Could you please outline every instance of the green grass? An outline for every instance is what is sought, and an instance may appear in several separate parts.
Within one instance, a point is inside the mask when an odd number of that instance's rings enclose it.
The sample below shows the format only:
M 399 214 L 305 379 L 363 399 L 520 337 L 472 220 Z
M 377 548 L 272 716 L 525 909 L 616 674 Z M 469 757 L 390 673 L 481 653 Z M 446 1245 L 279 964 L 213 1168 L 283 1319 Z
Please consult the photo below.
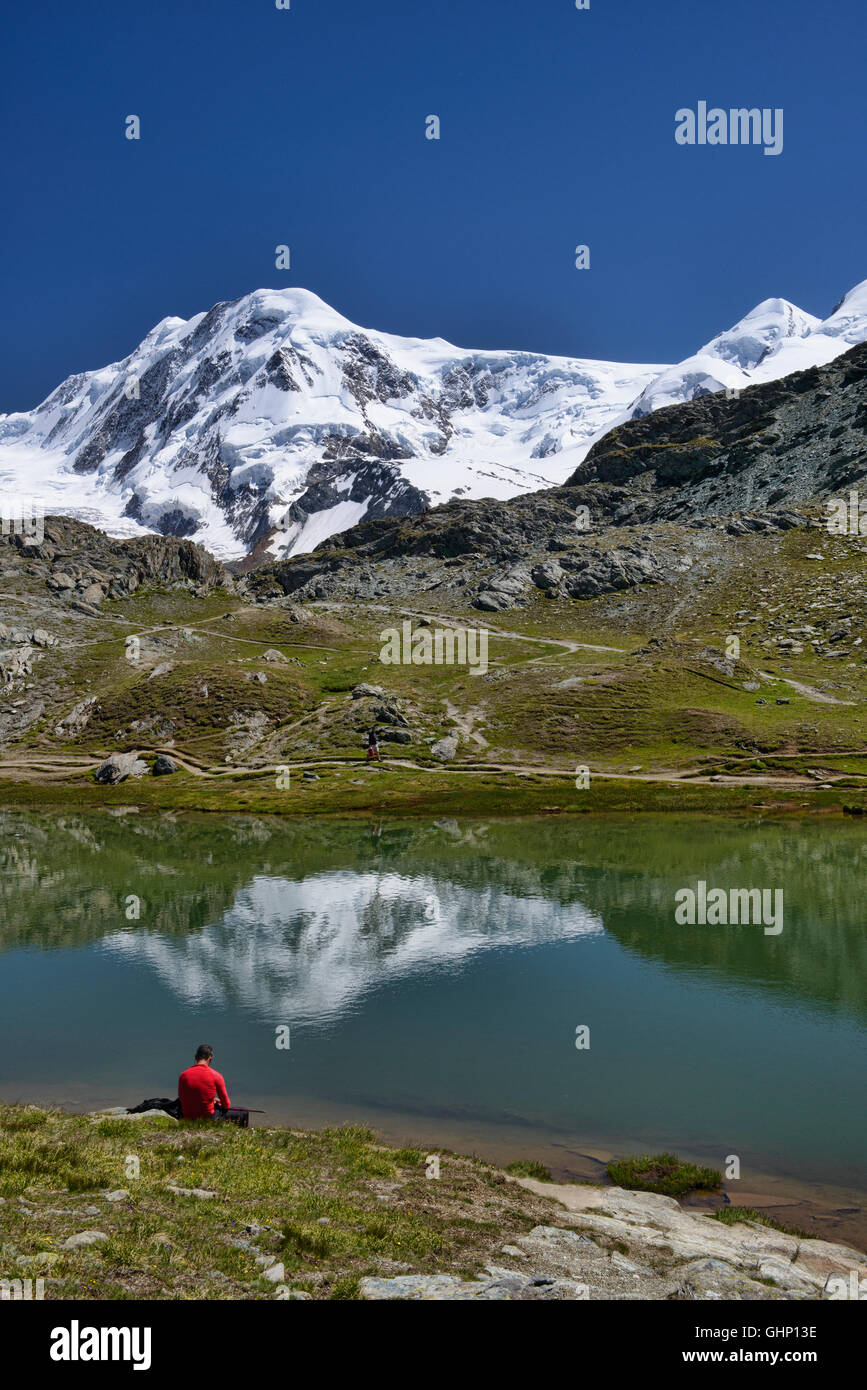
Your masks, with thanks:
M 517 1160 L 506 1167 L 505 1171 L 514 1177 L 525 1177 L 548 1182 L 552 1180 L 550 1170 L 542 1163 L 532 1160 Z
M 306 783 L 297 772 L 291 776 L 288 790 L 277 790 L 272 772 L 205 779 L 182 773 L 170 777 L 130 779 L 113 788 L 97 786 L 88 774 L 71 774 L 64 781 L 36 782 L 0 778 L 0 806 L 10 809 L 74 809 L 78 811 L 134 806 L 146 811 L 246 812 L 299 820 L 315 817 L 350 818 L 371 813 L 394 817 L 457 815 L 486 818 L 534 815 L 593 816 L 626 813 L 749 815 L 757 811 L 801 817 L 816 814 L 843 816 L 843 805 L 867 805 L 867 785 L 819 790 L 812 785 L 764 787 L 670 781 L 648 782 L 592 778 L 588 790 L 576 790 L 574 771 L 522 776 L 512 772 L 439 768 L 423 773 L 389 764 L 387 753 L 381 772 L 369 773 L 360 760 L 339 767 L 313 764 L 321 780 Z
M 466 1278 L 496 1257 L 502 1244 L 552 1217 L 545 1201 L 504 1181 L 501 1173 L 476 1159 L 442 1152 L 439 1180 L 427 1179 L 422 1149 L 384 1147 L 373 1131 L 359 1125 L 304 1132 L 205 1125 L 162 1117 L 131 1121 L 118 1116 L 99 1119 L 0 1104 L 0 1252 L 0 1277 L 14 1277 L 31 1265 L 15 1267 L 19 1256 L 40 1258 L 47 1298 L 102 1299 L 273 1299 L 280 1292 L 265 1277 L 257 1253 L 283 1263 L 286 1284 L 320 1299 L 351 1300 L 361 1297 L 360 1280 L 367 1275 L 450 1272 Z M 66 1238 L 84 1230 L 99 1230 L 108 1238 L 89 1247 L 66 1250 Z M 204 1200 L 171 1191 L 169 1184 L 216 1194 Z M 129 1196 L 108 1203 L 106 1193 L 122 1188 Z M 130 1158 L 138 1160 L 138 1177 L 131 1176 Z
M 207 779 L 186 773 L 101 789 L 71 767 L 63 780 L 0 782 L 0 801 L 19 806 L 119 806 L 274 814 L 286 816 L 591 814 L 696 811 L 843 814 L 843 805 L 867 806 L 867 759 L 860 757 L 867 683 L 863 547 L 842 541 L 820 573 L 805 557 L 820 542 L 807 530 L 767 538 L 706 533 L 699 548 L 691 531 L 667 523 L 653 529 L 658 544 L 688 550 L 695 564 L 664 583 L 578 602 L 530 593 L 524 606 L 488 616 L 460 608 L 467 599 L 447 589 L 426 594 L 424 607 L 489 630 L 491 670 L 478 679 L 453 667 L 384 667 L 378 660 L 381 631 L 401 623 L 400 599 L 381 606 L 354 601 L 327 608 L 260 607 L 220 593 L 205 598 L 143 586 L 131 599 L 105 604 L 102 619 L 75 619 L 60 610 L 43 621 L 82 646 L 56 648 L 51 656 L 52 689 L 45 713 L 5 755 L 19 751 L 100 756 L 119 748 L 156 748 L 171 740 L 177 753 L 221 774 Z M 586 792 L 576 789 L 574 768 L 587 762 L 595 773 L 623 774 L 633 765 L 672 776 L 685 771 L 786 776 L 820 764 L 845 772 L 850 786 L 819 793 L 812 787 L 750 788 L 593 780 Z M 412 745 L 387 744 L 381 775 L 362 765 L 362 732 L 374 709 L 348 697 L 359 681 L 380 685 L 402 702 L 413 732 Z M 844 608 L 853 615 L 847 660 L 822 659 L 809 647 L 793 658 L 775 648 L 771 631 L 810 622 L 830 636 Z M 465 741 L 447 768 L 435 761 L 428 742 L 453 729 L 455 713 L 472 716 L 484 742 Z M 91 693 L 98 701 L 86 729 L 75 739 L 54 735 L 60 717 Z M 294 766 L 289 789 L 277 790 L 273 771 L 225 775 L 227 755 L 243 767 Z M 728 675 L 712 663 L 734 631 L 741 639 L 741 658 Z M 138 632 L 151 655 L 134 669 L 124 658 L 125 633 Z M 850 703 L 822 704 L 783 683 L 788 676 Z M 238 717 L 259 713 L 268 721 L 248 739 L 238 727 Z M 604 546 L 639 538 L 643 529 L 626 527 L 598 540 Z M 265 666 L 259 658 L 274 646 L 294 664 Z M 156 658 L 175 667 L 161 678 L 147 679 Z M 303 781 L 300 763 L 313 763 L 320 781 Z M 256 669 L 268 675 L 264 686 L 246 679 Z M 516 765 L 516 772 L 495 772 L 492 764 Z M 569 652 L 562 642 L 592 644 Z M 539 771 L 519 777 L 521 764 Z M 737 615 L 762 616 L 756 625 Z
M 810 1233 L 803 1229 L 780 1222 L 753 1208 L 736 1206 L 727 1206 L 716 1209 L 712 1214 L 713 1218 L 727 1225 L 749 1222 L 755 1222 L 775 1230 L 803 1239 L 812 1238 Z
M 615 1185 L 631 1190 L 653 1192 L 671 1196 L 678 1196 L 696 1189 L 718 1189 L 722 1184 L 722 1174 L 716 1170 L 687 1163 L 670 1152 L 656 1155 L 646 1155 L 608 1162 L 607 1169 L 609 1178 Z

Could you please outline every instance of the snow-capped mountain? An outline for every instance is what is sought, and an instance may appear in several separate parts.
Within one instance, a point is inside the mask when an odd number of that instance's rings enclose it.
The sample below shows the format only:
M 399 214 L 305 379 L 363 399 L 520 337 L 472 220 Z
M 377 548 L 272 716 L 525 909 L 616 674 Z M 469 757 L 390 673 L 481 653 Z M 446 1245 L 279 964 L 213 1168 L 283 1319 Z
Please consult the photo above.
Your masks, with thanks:
M 867 280 L 853 288 L 824 322 L 783 299 L 766 299 L 732 328 L 714 337 L 693 356 L 663 372 L 643 390 L 623 419 L 644 416 L 660 408 L 720 390 L 738 390 L 757 383 L 776 379 L 810 367 L 824 365 L 849 348 L 867 339 Z
M 464 350 L 439 339 L 410 339 L 359 328 L 306 290 L 260 290 L 189 319 L 165 318 L 124 361 L 68 378 L 35 411 L 0 417 L 0 495 L 52 513 L 69 513 L 119 536 L 150 531 L 191 537 L 225 560 L 242 557 L 258 545 L 269 558 L 304 551 L 365 518 L 412 514 L 455 496 L 504 498 L 563 482 L 582 461 L 592 442 L 621 420 L 706 392 L 747 385 L 828 361 L 867 336 L 867 280 L 850 292 L 827 321 L 820 321 L 782 300 L 768 300 L 679 366 L 621 364 L 521 352 Z
M 466 352 L 441 340 L 413 340 L 360 329 L 306 290 L 261 290 L 186 321 L 166 318 L 123 362 L 69 378 L 34 412 L 0 418 L 0 486 L 16 480 L 49 511 L 63 511 L 126 535 L 144 528 L 196 538 L 222 559 L 242 556 L 278 526 L 270 554 L 303 552 L 365 517 L 411 514 L 456 495 L 507 497 L 558 482 L 569 470 L 550 460 L 562 450 L 587 444 L 660 370 L 515 352 Z

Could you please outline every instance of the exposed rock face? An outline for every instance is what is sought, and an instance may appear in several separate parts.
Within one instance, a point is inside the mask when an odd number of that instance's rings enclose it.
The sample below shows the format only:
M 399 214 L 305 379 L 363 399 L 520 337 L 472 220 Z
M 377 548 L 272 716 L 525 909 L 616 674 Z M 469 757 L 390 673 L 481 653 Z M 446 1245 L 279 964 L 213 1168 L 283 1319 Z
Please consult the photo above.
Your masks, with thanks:
M 473 606 L 482 611 L 493 612 L 507 610 L 515 605 L 514 597 L 501 591 L 488 588 L 481 591 L 473 602 Z
M 565 592 L 572 598 L 589 598 L 604 593 L 632 587 L 643 582 L 658 582 L 661 569 L 660 562 L 652 552 L 635 549 L 631 551 L 617 549 L 607 554 L 603 554 L 597 551 L 575 562 L 575 572 L 566 579 Z
M 317 540 L 362 517 L 408 515 L 454 493 L 496 491 L 503 497 L 569 471 L 541 469 L 536 461 L 585 443 L 622 413 L 656 374 L 659 366 L 603 363 L 524 352 L 466 350 L 437 339 L 427 343 L 361 329 L 305 290 L 259 290 L 188 320 L 165 319 L 122 362 L 67 379 L 33 412 L 0 418 L 0 454 L 12 443 L 16 471 L 26 472 L 25 451 L 53 450 L 59 462 L 52 498 L 69 499 L 68 511 L 97 510 L 115 525 L 128 517 L 164 535 L 192 536 L 238 559 L 269 537 L 279 553 L 287 545 L 310 550 Z M 401 468 L 411 460 L 411 479 Z
M 483 611 L 501 611 L 517 606 L 526 596 L 530 586 L 530 574 L 524 569 L 518 569 L 502 575 L 495 574 L 485 583 L 473 602 L 473 606 Z
M 756 1222 L 723 1223 L 709 1216 L 683 1208 L 673 1197 L 612 1187 L 541 1183 L 533 1179 L 516 1179 L 521 1185 L 540 1195 L 549 1195 L 565 1205 L 579 1231 L 627 1243 L 638 1267 L 663 1255 L 672 1262 L 669 1274 L 676 1281 L 671 1296 L 687 1299 L 783 1298 L 812 1299 L 832 1297 L 832 1279 L 841 1277 L 848 1281 L 852 1270 L 859 1271 L 859 1278 L 867 1275 L 867 1256 L 848 1247 L 817 1239 L 801 1239 Z
M 508 502 L 452 502 L 411 523 L 372 522 L 342 534 L 339 549 L 320 548 L 315 558 L 269 565 L 246 576 L 250 591 L 263 601 L 283 592 L 310 599 L 371 598 L 390 595 L 415 599 L 427 588 L 451 591 L 480 612 L 503 612 L 520 607 L 538 590 L 581 598 L 649 582 L 663 582 L 667 573 L 687 567 L 691 562 L 682 542 L 668 535 L 658 540 L 650 535 L 641 543 L 617 541 L 617 532 L 599 533 L 577 527 L 578 507 L 586 505 L 587 489 L 552 489 Z M 593 499 L 594 510 L 601 516 L 602 508 L 598 496 Z
M 287 508 L 277 529 L 288 534 L 300 534 L 311 516 L 352 502 L 363 511 L 366 520 L 411 516 L 422 512 L 429 503 L 428 495 L 414 487 L 403 477 L 395 463 L 364 456 L 368 453 L 386 452 L 381 436 L 360 435 L 353 438 L 340 438 L 330 445 L 331 454 L 309 470 L 305 491 Z M 394 446 L 391 458 L 411 457 Z
M 77 703 L 55 728 L 55 737 L 60 738 L 68 738 L 73 739 L 79 736 L 86 726 L 97 705 L 97 696 L 90 696 Z
M 542 1196 L 553 1196 L 568 1207 L 567 1226 L 539 1225 L 501 1249 L 511 1266 L 488 1265 L 485 1275 L 468 1282 L 447 1273 L 363 1279 L 360 1289 L 366 1299 L 428 1301 L 624 1300 L 738 1301 L 747 1300 L 803 1301 L 836 1297 L 832 1279 L 842 1277 L 849 1285 L 851 1270 L 867 1275 L 867 1257 L 849 1248 L 822 1241 L 788 1236 L 755 1222 L 726 1225 L 706 1215 L 684 1210 L 674 1199 L 617 1188 L 550 1184 L 522 1178 L 519 1183 Z M 620 1253 L 626 1243 L 629 1256 Z
M 222 565 L 201 547 L 192 543 L 153 535 L 124 541 L 114 540 L 87 524 L 64 517 L 50 517 L 45 519 L 43 540 L 39 545 L 29 544 L 26 535 L 0 533 L 0 558 L 6 546 L 10 554 L 19 553 L 27 557 L 29 570 L 35 575 L 41 574 L 48 589 L 59 596 L 75 599 L 95 609 L 106 598 L 121 598 L 135 592 L 141 584 L 153 583 L 177 585 L 208 591 L 215 587 L 234 588 L 234 581 Z M 50 635 L 40 629 L 38 645 L 51 645 Z
M 459 742 L 457 735 L 447 735 L 442 738 L 433 744 L 431 751 L 437 758 L 443 761 L 449 761 L 453 760 L 457 753 Z
M 0 671 L 4 685 L 10 685 L 16 680 L 32 674 L 31 656 L 32 650 L 28 645 L 0 653 Z
M 577 1297 L 575 1286 L 568 1281 L 550 1279 L 543 1276 L 529 1276 L 490 1265 L 487 1278 L 468 1281 L 449 1275 L 412 1275 L 389 1278 L 368 1277 L 361 1281 L 361 1291 L 366 1300 L 445 1301 L 556 1301 Z
M 690 1262 L 682 1271 L 683 1276 L 678 1289 L 678 1297 L 683 1300 L 721 1301 L 798 1299 L 815 1295 L 806 1284 L 799 1293 L 789 1289 L 781 1289 L 754 1279 L 722 1260 L 709 1258 Z
M 867 344 L 858 345 L 829 365 L 748 389 L 731 401 L 721 391 L 626 422 L 600 440 L 565 486 L 506 500 L 452 501 L 412 520 L 367 520 L 320 546 L 311 557 L 269 565 L 249 576 L 251 589 L 264 597 L 277 591 L 315 598 L 408 595 L 423 576 L 427 588 L 471 589 L 466 598 L 480 611 L 501 612 L 522 603 L 533 587 L 581 599 L 650 582 L 665 582 L 667 572 L 687 566 L 690 558 L 663 530 L 629 546 L 617 545 L 615 528 L 649 526 L 676 520 L 698 527 L 728 527 L 732 534 L 781 532 L 807 523 L 797 508 L 817 504 L 867 477 Z
M 867 474 L 867 345 L 860 344 L 830 364 L 747 389 L 731 400 L 722 391 L 662 409 L 614 428 L 591 448 L 583 465 L 568 479 L 567 486 L 602 485 L 628 488 L 613 519 L 641 523 L 645 520 L 778 509 L 810 503 L 851 486 Z

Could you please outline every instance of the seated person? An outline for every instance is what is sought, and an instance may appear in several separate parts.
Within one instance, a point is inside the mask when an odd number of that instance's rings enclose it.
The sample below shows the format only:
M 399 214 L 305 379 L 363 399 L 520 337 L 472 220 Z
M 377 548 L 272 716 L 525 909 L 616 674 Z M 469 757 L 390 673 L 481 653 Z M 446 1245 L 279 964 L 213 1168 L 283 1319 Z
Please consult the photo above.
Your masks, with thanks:
M 230 1103 L 223 1076 L 212 1067 L 213 1050 L 208 1044 L 202 1044 L 196 1049 L 195 1064 L 186 1069 L 180 1076 L 178 1082 L 178 1093 L 183 1119 L 205 1118 L 212 1119 L 222 1118 L 222 1112 L 229 1112 Z M 215 1100 L 219 1100 L 219 1108 L 215 1111 Z

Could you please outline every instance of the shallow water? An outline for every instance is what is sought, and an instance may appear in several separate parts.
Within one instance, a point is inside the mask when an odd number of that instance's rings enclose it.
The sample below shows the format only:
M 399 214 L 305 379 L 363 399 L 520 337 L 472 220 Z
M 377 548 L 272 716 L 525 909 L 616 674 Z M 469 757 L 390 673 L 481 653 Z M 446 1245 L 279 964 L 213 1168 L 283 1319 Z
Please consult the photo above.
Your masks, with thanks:
M 862 890 L 867 882 L 867 839 L 860 825 L 659 818 L 393 823 L 291 823 L 250 818 L 41 815 L 0 814 L 0 1097 L 86 1108 L 176 1094 L 176 1079 L 200 1041 L 210 1041 L 234 1102 L 262 1107 L 273 1122 L 373 1121 L 389 1137 L 477 1150 L 496 1157 L 547 1157 L 561 1173 L 592 1172 L 592 1156 L 669 1149 L 723 1167 L 729 1154 L 740 1158 L 741 1182 L 727 1184 L 733 1199 L 774 1177 L 804 1187 L 867 1191 L 864 1106 L 867 951 Z M 677 925 L 674 893 L 699 881 L 714 887 L 783 889 L 784 927 Z M 578 1026 L 589 1026 L 589 1049 L 575 1048 Z M 277 1030 L 287 1028 L 292 1045 L 277 1048 Z

